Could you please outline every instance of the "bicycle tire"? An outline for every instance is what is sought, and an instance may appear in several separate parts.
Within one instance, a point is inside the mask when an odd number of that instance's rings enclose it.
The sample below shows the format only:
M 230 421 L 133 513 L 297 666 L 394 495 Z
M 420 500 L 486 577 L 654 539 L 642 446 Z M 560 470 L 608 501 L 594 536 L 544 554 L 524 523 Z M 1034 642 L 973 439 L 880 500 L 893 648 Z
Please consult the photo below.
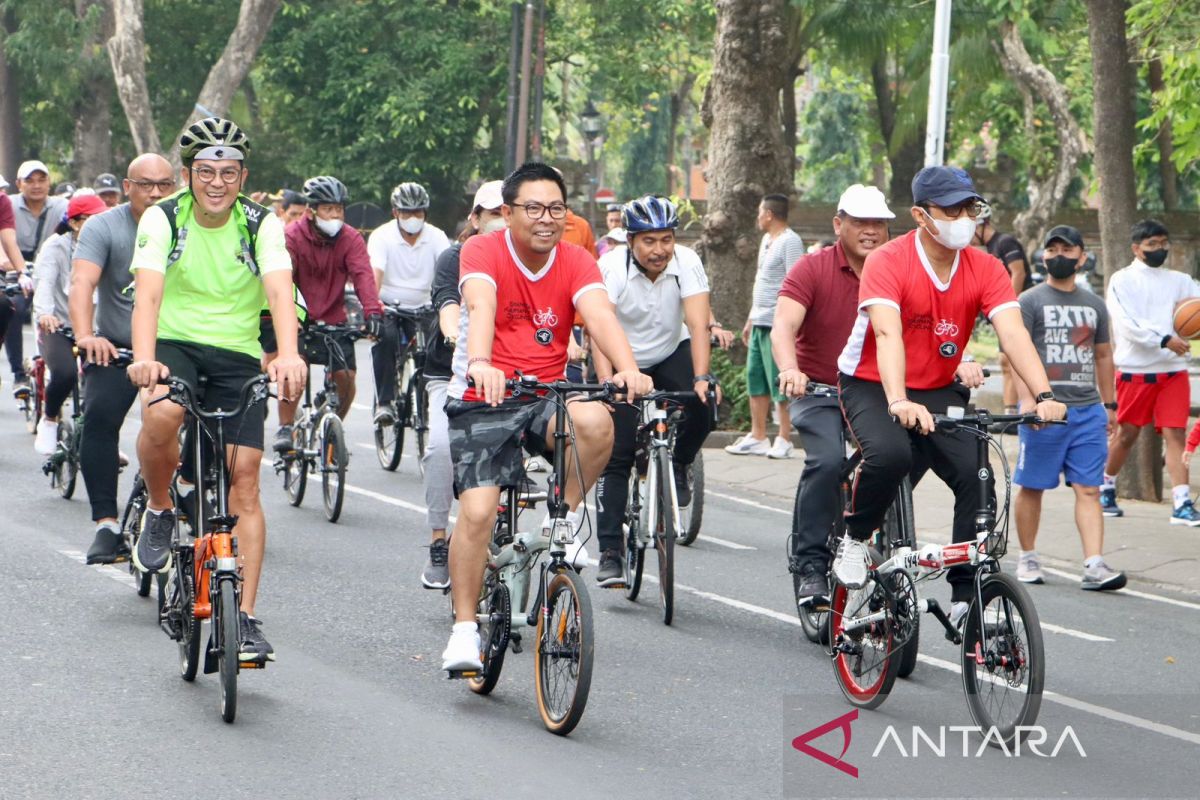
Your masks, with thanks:
M 343 506 L 348 455 L 344 431 L 341 421 L 337 416 L 330 414 L 322 424 L 321 447 L 321 469 L 322 497 L 326 518 L 332 523 L 337 523 Z
M 621 552 L 624 582 L 625 580 L 624 595 L 628 601 L 636 601 L 641 588 L 646 551 L 639 540 L 641 527 L 640 515 L 631 513 L 634 499 L 640 490 L 640 480 L 636 472 L 632 470 L 629 482 L 625 519 L 621 544 Z
M 43 408 L 44 376 L 44 368 L 39 364 L 30 365 L 26 364 L 26 374 L 31 377 L 30 395 L 21 401 L 21 410 L 25 419 L 26 427 L 29 433 L 36 434 L 37 424 L 41 420 Z
M 700 532 L 703 517 L 704 505 L 704 489 L 705 483 L 703 453 L 698 453 L 693 463 L 687 467 L 689 483 L 692 488 L 692 503 L 688 508 L 687 521 L 679 538 L 679 544 L 689 546 L 695 542 Z
M 670 625 L 673 619 L 674 605 L 674 548 L 678 533 L 675 528 L 675 520 L 672 511 L 672 491 L 670 474 L 671 462 L 667 449 L 660 449 L 658 457 L 658 485 L 657 490 L 659 494 L 658 509 L 659 518 L 655 527 L 655 548 L 658 555 L 660 608 L 664 625 Z
M 194 681 L 200 664 L 200 633 L 201 623 L 194 615 L 195 589 L 193 565 L 194 549 L 188 542 L 176 549 L 172 571 L 172 604 L 179 615 L 179 665 L 182 679 L 188 682 Z
M 308 462 L 304 454 L 306 442 L 305 426 L 299 426 L 293 429 L 293 453 L 284 457 L 284 488 L 290 503 L 293 507 L 299 507 L 302 503 L 305 495 L 308 473 Z
M 236 717 L 237 703 L 237 679 L 239 667 L 238 653 L 239 649 L 239 612 L 236 588 L 236 581 L 232 576 L 219 579 L 217 595 L 212 621 L 213 635 L 219 658 L 219 671 L 221 695 L 221 711 L 223 720 L 227 723 L 232 723 Z
M 416 457 L 419 473 L 424 477 L 424 467 L 423 458 L 425 454 L 427 445 L 427 400 L 420 379 L 413 379 L 410 383 L 408 391 L 408 405 L 411 410 L 411 424 L 416 440 Z
M 73 496 L 77 482 L 78 465 L 72 453 L 75 446 L 75 426 L 73 421 L 63 416 L 60 420 L 58 428 L 58 445 L 62 458 L 55 468 L 55 483 L 61 497 L 66 500 L 70 500 Z
M 482 598 L 479 604 L 480 613 L 489 621 L 480 624 L 481 658 L 483 667 L 478 676 L 468 679 L 469 688 L 476 694 L 486 695 L 491 693 L 498 681 L 502 670 L 510 636 L 512 615 L 509 591 L 505 584 L 497 580 L 486 598 Z
M 576 727 L 584 712 L 589 694 L 594 656 L 594 623 L 590 601 L 582 579 L 570 568 L 548 575 L 543 613 L 539 610 L 537 628 L 537 649 L 534 667 L 537 704 L 540 717 L 546 729 L 557 735 L 566 736 Z
M 141 516 L 145 509 L 146 499 L 146 489 L 139 471 L 135 476 L 133 486 L 122 513 L 120 533 L 131 553 L 135 551 L 140 533 Z M 129 570 L 134 580 L 137 594 L 141 597 L 149 596 L 154 574 L 141 572 L 132 558 L 128 558 Z
M 971 715 L 977 726 L 984 731 L 996 730 L 1005 747 L 1012 744 L 1020 726 L 1033 726 L 1038 716 L 1044 683 L 1044 647 L 1038 614 L 1029 595 L 1016 579 L 1003 573 L 995 573 L 984 578 L 981 589 L 984 606 L 984 631 L 981 637 L 978 609 L 973 599 L 963 631 L 963 643 L 960 653 L 964 690 Z M 1013 677 L 1019 678 L 1023 699 L 1011 719 L 999 719 L 993 709 L 989 708 L 989 699 L 994 697 L 993 689 L 1005 690 L 1013 688 Z M 993 748 L 1002 746 L 995 736 L 989 735 L 987 741 Z M 981 663 L 1000 659 L 1000 664 Z M 991 607 L 998 600 L 994 613 Z
M 896 498 L 885 516 L 881 531 L 879 548 L 884 561 L 892 556 L 894 543 L 916 549 L 916 542 L 912 488 L 909 479 L 905 477 L 899 487 Z M 903 678 L 909 677 L 915 669 L 918 660 L 920 627 L 920 614 L 915 614 L 911 620 L 913 630 L 911 636 L 901 648 L 897 676 Z
M 867 606 L 872 593 L 882 590 L 870 579 L 863 589 L 851 590 L 841 583 L 834 582 L 829 617 L 830 641 L 833 652 L 832 664 L 838 684 L 847 700 L 854 706 L 865 709 L 873 709 L 886 700 L 895 681 L 899 662 L 899 654 L 894 652 L 891 620 L 886 616 L 881 622 L 873 623 L 861 635 L 858 631 L 844 632 L 847 608 L 852 614 Z M 848 652 L 845 648 L 856 647 L 860 652 Z M 864 655 L 867 659 L 864 669 Z
M 812 605 L 800 606 L 797 600 L 796 607 L 802 631 L 806 639 L 812 643 L 828 645 L 829 639 L 828 611 L 815 609 Z M 800 489 L 798 485 L 793 506 L 791 533 L 787 540 L 787 553 L 790 569 L 798 524 Z M 835 514 L 835 519 L 830 531 L 828 543 L 830 552 L 834 549 L 844 530 L 843 516 Z M 798 573 L 792 571 L 793 591 L 794 600 L 798 597 L 801 577 Z M 839 482 L 838 495 L 838 508 L 844 508 L 846 503 L 844 483 Z
M 396 471 L 402 457 L 404 434 L 404 426 L 396 421 L 397 417 L 391 423 L 385 424 L 379 421 L 374 422 L 374 439 L 377 458 L 381 467 L 387 471 Z M 377 406 L 373 406 L 373 411 L 377 410 Z

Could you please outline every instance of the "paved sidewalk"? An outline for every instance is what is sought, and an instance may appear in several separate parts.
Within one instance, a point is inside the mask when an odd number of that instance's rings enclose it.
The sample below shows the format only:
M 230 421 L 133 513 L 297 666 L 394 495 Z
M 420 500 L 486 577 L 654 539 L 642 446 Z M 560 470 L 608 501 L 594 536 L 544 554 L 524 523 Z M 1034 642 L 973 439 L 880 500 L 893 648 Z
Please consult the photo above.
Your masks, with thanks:
M 1125 517 L 1105 520 L 1105 557 L 1113 568 L 1126 571 L 1132 583 L 1161 586 L 1200 595 L 1200 529 L 1169 525 L 1169 505 L 1122 500 Z M 797 448 L 793 459 L 773 460 L 758 456 L 733 456 L 716 446 L 704 449 L 706 481 L 735 489 L 738 496 L 787 507 L 792 503 L 803 464 L 803 452 Z M 1082 571 L 1082 553 L 1073 517 L 1074 495 L 1069 488 L 1062 486 L 1045 494 L 1037 549 L 1046 565 L 1070 572 L 1072 578 L 1047 574 L 1047 583 L 1068 584 Z M 918 538 L 930 541 L 949 542 L 953 497 L 949 489 L 931 474 L 914 491 Z M 1011 557 L 1015 558 L 1018 548 L 1014 519 L 1009 527 Z M 1010 468 L 1014 462 L 1016 436 L 1005 436 Z

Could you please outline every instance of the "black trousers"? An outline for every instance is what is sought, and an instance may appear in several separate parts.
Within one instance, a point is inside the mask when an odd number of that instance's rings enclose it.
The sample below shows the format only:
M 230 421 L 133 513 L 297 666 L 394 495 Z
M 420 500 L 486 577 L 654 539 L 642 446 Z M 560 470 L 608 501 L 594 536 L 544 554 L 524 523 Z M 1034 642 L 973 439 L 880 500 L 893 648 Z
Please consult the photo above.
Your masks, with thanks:
M 20 378 L 25 376 L 23 349 L 23 318 L 29 306 L 29 300 L 22 295 L 18 295 L 11 298 L 13 310 L 4 338 L 4 344 L 14 378 Z
M 57 418 L 67 397 L 75 386 L 78 376 L 78 363 L 73 352 L 73 347 L 69 340 L 60 332 L 48 334 L 41 333 L 40 348 L 43 359 L 50 371 L 50 379 L 45 388 L 45 401 L 44 414 L 48 417 Z
M 847 531 L 853 537 L 864 541 L 880 526 L 904 476 L 909 475 L 913 487 L 930 469 L 954 492 L 953 542 L 973 541 L 975 533 L 974 518 L 980 503 L 977 469 L 977 439 L 968 433 L 937 431 L 927 436 L 903 428 L 888 414 L 886 397 L 881 383 L 858 379 L 842 374 L 839 379 L 841 403 L 847 423 L 862 453 L 862 464 L 854 487 L 851 508 L 846 517 Z M 925 406 L 933 413 L 945 413 L 948 406 L 968 406 L 969 390 L 957 383 L 931 390 L 908 390 L 908 398 Z M 960 565 L 947 571 L 954 601 L 971 599 L 973 567 Z M 987 501 L 991 507 L 995 506 L 994 480 L 988 479 Z
M 831 558 L 827 543 L 831 528 L 841 510 L 838 506 L 838 484 L 845 457 L 842 413 L 836 398 L 803 396 L 790 401 L 789 410 L 790 421 L 801 438 L 806 456 L 805 465 L 798 485 L 793 516 L 794 541 L 789 564 L 790 571 L 800 574 L 810 568 L 822 573 L 827 569 Z
M 401 320 L 389 315 L 384 315 L 382 334 L 371 350 L 375 383 L 376 401 L 380 408 L 394 401 L 397 393 L 397 355 L 401 348 L 405 347 L 416 331 L 416 322 L 407 319 Z
M 85 413 L 80 455 L 82 472 L 91 506 L 93 520 L 118 517 L 117 494 L 118 485 L 119 433 L 125 417 L 137 396 L 137 390 L 129 380 L 124 368 L 89 365 L 86 370 L 84 388 Z
M 598 513 L 598 541 L 601 551 L 619 549 L 622 524 L 628 499 L 628 481 L 634 462 L 637 430 L 640 422 L 638 407 L 627 404 L 617 404 L 613 411 L 614 437 L 611 457 L 597 483 L 596 493 Z M 699 397 L 693 397 L 684 405 L 684 416 L 677 427 L 673 458 L 677 469 L 685 468 L 693 462 L 711 429 L 711 415 Z M 689 340 L 685 340 L 663 362 L 640 371 L 653 379 L 655 389 L 670 391 L 692 390 L 694 375 Z

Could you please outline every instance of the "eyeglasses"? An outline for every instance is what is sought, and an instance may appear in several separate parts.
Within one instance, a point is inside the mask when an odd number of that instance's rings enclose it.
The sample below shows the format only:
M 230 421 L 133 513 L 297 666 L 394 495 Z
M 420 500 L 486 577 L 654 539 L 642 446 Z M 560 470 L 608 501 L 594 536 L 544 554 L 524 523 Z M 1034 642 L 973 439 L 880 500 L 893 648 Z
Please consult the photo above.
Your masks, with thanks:
M 175 188 L 176 184 L 174 180 L 155 181 L 145 180 L 134 180 L 130 178 L 126 178 L 132 185 L 143 191 L 148 192 L 155 188 L 157 188 L 165 193 L 170 191 Z
M 548 212 L 551 219 L 559 220 L 564 219 L 567 213 L 567 206 L 563 203 L 556 203 L 549 205 L 533 202 L 522 204 L 515 204 L 514 207 L 522 208 L 527 216 L 532 220 L 539 220 Z
M 232 185 L 240 179 L 242 172 L 241 168 L 229 167 L 218 171 L 211 168 L 202 166 L 192 168 L 191 173 L 199 182 L 207 184 L 213 182 L 219 174 L 222 182 L 227 185 Z
M 975 200 L 971 200 L 954 206 L 946 207 L 939 207 L 943 213 L 950 219 L 955 220 L 961 217 L 964 211 L 971 220 L 977 218 L 982 211 L 982 204 Z

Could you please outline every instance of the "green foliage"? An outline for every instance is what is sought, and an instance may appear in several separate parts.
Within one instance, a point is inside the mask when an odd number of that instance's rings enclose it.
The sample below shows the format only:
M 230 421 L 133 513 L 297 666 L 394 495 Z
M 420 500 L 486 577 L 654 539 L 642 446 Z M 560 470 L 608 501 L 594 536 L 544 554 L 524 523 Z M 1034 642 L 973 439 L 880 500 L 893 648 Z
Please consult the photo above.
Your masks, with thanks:
M 798 128 L 799 154 L 803 164 L 799 178 L 801 195 L 809 202 L 835 202 L 848 185 L 870 181 L 870 151 L 869 140 L 874 132 L 871 126 L 865 126 L 860 122 L 869 115 L 870 86 L 835 67 L 823 74 L 817 91 L 808 101 Z
M 723 398 L 721 421 L 723 428 L 733 430 L 747 430 L 750 423 L 749 398 L 746 380 L 745 366 L 734 363 L 726 350 L 714 347 L 711 356 L 711 368 L 721 387 Z
M 1132 5 L 1127 13 L 1132 39 L 1142 43 L 1146 60 L 1157 57 L 1162 63 L 1164 89 L 1154 97 L 1152 112 L 1139 121 L 1139 128 L 1153 138 L 1167 119 L 1172 123 L 1174 149 L 1172 160 L 1181 173 L 1193 165 L 1200 164 L 1200 50 L 1196 47 L 1200 38 L 1200 19 L 1194 3 L 1183 0 L 1139 0 Z

